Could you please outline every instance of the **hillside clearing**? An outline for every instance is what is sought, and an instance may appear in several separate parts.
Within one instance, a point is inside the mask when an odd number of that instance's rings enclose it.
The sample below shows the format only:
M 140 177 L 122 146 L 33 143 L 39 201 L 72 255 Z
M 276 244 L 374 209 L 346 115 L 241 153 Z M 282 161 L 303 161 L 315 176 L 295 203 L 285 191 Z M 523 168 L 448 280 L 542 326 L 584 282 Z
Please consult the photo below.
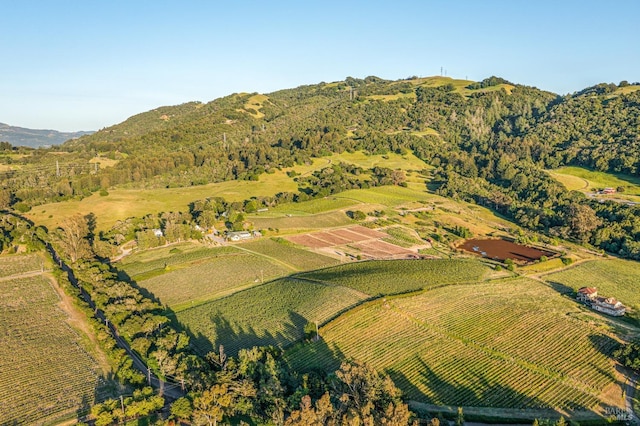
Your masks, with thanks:
M 585 192 L 592 192 L 596 190 L 600 190 L 607 187 L 616 188 L 623 187 L 625 192 L 614 194 L 618 196 L 633 195 L 640 196 L 640 178 L 621 174 L 607 173 L 579 167 L 561 167 L 547 172 L 566 186 L 568 190 L 579 190 Z

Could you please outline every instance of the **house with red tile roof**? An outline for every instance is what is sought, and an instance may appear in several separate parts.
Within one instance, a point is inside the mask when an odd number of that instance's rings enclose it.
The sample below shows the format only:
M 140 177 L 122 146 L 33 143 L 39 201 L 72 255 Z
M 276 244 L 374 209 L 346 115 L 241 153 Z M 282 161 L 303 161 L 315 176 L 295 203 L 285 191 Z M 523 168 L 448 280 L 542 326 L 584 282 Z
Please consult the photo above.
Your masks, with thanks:
M 626 307 L 616 299 L 612 297 L 608 297 L 598 296 L 597 288 L 593 287 L 583 287 L 578 290 L 576 298 L 578 301 L 582 302 L 593 309 L 599 312 L 614 316 L 623 316 L 626 312 Z

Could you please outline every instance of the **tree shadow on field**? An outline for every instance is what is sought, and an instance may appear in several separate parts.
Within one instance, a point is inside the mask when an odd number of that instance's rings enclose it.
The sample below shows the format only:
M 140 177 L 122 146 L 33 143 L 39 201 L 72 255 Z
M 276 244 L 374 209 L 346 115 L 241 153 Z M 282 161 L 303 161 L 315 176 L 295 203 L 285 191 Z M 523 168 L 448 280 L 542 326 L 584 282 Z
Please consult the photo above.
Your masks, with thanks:
M 74 414 L 78 422 L 88 422 L 87 418 L 91 412 L 91 408 L 95 405 L 102 403 L 109 399 L 118 399 L 120 395 L 130 395 L 134 390 L 128 385 L 124 385 L 118 382 L 115 371 L 110 371 L 107 373 L 99 373 L 95 378 L 94 388 L 92 393 L 87 392 L 83 393 L 79 401 L 76 406 Z
M 207 313 L 207 319 L 200 328 L 210 332 L 195 331 L 187 325 L 179 322 L 179 327 L 187 333 L 192 340 L 192 344 L 199 354 L 204 355 L 223 346 L 227 354 L 234 356 L 243 348 L 251 348 L 255 346 L 273 346 L 284 348 L 298 341 L 304 337 L 304 327 L 309 321 L 304 317 L 296 312 L 289 310 L 288 318 L 282 325 L 282 329 L 276 332 L 271 332 L 265 328 L 261 328 L 260 324 L 252 325 L 242 324 L 227 318 L 219 312 Z
M 547 281 L 547 282 L 550 287 L 561 295 L 572 297 L 576 291 L 572 288 L 561 283 L 553 281 Z
M 558 417 L 562 414 L 538 397 L 548 390 L 548 385 L 532 389 L 528 395 L 505 384 L 494 381 L 477 369 L 469 369 L 469 372 L 461 371 L 452 372 L 451 377 L 445 377 L 433 370 L 424 360 L 420 359 L 416 363 L 418 371 L 411 375 L 414 379 L 407 377 L 408 372 L 392 369 L 387 372 L 395 383 L 403 392 L 409 400 L 442 407 L 429 414 L 433 415 L 439 412 L 450 415 L 455 414 L 456 407 L 484 407 L 496 410 L 495 415 L 499 414 L 500 409 L 534 409 L 538 412 L 543 409 L 546 417 Z M 572 395 L 559 395 L 556 399 L 563 408 L 569 410 L 587 410 L 590 409 L 572 399 Z M 458 376 L 470 384 L 463 384 L 456 380 Z M 550 381 L 549 386 L 554 385 Z
M 591 334 L 589 337 L 590 342 L 595 350 L 610 359 L 613 359 L 613 352 L 620 347 L 620 343 L 611 337 L 603 334 Z M 594 364 L 593 367 L 597 369 L 599 373 L 607 377 L 619 386 L 624 387 L 624 384 L 617 380 L 615 373 L 612 371 L 607 371 L 600 368 Z
M 211 311 L 203 313 L 203 317 L 197 327 L 190 326 L 179 320 L 175 312 L 169 306 L 163 306 L 164 313 L 171 321 L 172 326 L 183 331 L 189 336 L 192 348 L 200 355 L 204 356 L 210 352 L 219 350 L 220 345 L 224 346 L 225 352 L 235 357 L 241 349 L 247 349 L 257 346 L 273 346 L 284 348 L 300 341 L 304 336 L 304 328 L 310 321 L 302 315 L 292 310 L 288 310 L 288 318 L 282 321 L 280 330 L 273 332 L 267 329 L 267 325 L 256 323 L 247 324 L 225 316 L 213 307 Z M 124 271 L 114 268 L 120 279 L 127 282 L 145 297 L 162 305 L 161 301 L 149 290 L 141 286 Z M 251 312 L 252 306 L 239 306 L 238 309 L 247 312 L 248 316 Z M 203 309 L 206 304 L 197 307 L 194 309 Z
M 162 301 L 153 293 L 146 288 L 139 285 L 125 270 L 119 269 L 114 265 L 110 264 L 111 268 L 115 271 L 119 280 L 124 281 L 131 285 L 134 288 L 139 291 L 142 296 L 155 302 L 162 305 Z M 170 311 L 170 309 L 165 306 L 166 310 Z
M 286 356 L 286 360 L 291 370 L 301 373 L 318 373 L 324 375 L 338 370 L 342 362 L 346 361 L 348 358 L 335 344 L 331 346 L 321 337 L 300 342 L 288 350 Z

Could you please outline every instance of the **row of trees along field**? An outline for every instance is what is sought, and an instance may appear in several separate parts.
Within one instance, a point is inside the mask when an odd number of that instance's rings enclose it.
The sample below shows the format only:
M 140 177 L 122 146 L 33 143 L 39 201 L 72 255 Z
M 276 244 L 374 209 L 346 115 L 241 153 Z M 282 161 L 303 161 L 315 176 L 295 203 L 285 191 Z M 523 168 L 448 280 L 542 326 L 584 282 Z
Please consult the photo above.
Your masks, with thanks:
M 161 377 L 183 383 L 189 392 L 171 405 L 172 418 L 205 425 L 224 421 L 236 424 L 240 421 L 294 425 L 301 424 L 369 424 L 406 425 L 414 419 L 390 378 L 356 362 L 345 362 L 335 374 L 327 375 L 323 373 L 299 374 L 288 367 L 279 349 L 268 347 L 241 350 L 236 359 L 226 355 L 223 347 L 203 358 L 191 351 L 189 335 L 182 331 L 177 331 L 169 317 L 171 312 L 143 294 L 130 282 L 118 279 L 118 271 L 94 258 L 94 243 L 86 217 L 77 216 L 64 224 L 69 229 L 62 228 L 50 239 L 71 265 L 81 287 L 89 293 L 96 306 L 149 367 Z M 95 425 L 107 425 L 149 414 L 165 404 L 146 387 L 146 377 L 134 368 L 124 350 L 118 349 L 103 324 L 93 317 L 94 330 L 113 364 L 116 378 L 130 389 L 135 389 L 133 395 L 121 400 L 111 399 L 94 406 L 91 411 Z M 78 291 L 60 276 L 66 291 L 78 296 Z M 85 306 L 85 313 L 91 318 L 95 313 Z M 77 237 L 82 240 L 72 244 L 65 240 Z M 75 249 L 83 245 L 81 253 Z
M 377 167 L 367 170 L 350 164 L 340 163 L 324 168 L 298 180 L 300 189 L 299 193 L 281 192 L 272 196 L 252 197 L 243 201 L 228 202 L 223 197 L 212 197 L 194 201 L 190 204 L 188 212 L 165 212 L 147 215 L 141 218 L 131 218 L 119 222 L 108 231 L 95 235 L 95 216 L 89 215 L 83 219 L 75 218 L 59 230 L 61 244 L 71 244 L 79 238 L 74 238 L 74 232 L 79 224 L 86 227 L 97 254 L 103 257 L 115 256 L 119 245 L 135 239 L 141 249 L 156 247 L 165 243 L 203 238 L 201 233 L 223 221 L 226 230 L 233 231 L 243 230 L 249 225 L 245 220 L 245 214 L 254 213 L 261 208 L 273 208 L 282 203 L 305 201 L 314 198 L 319 198 L 349 189 L 362 188 L 393 184 L 401 186 L 405 185 L 405 175 L 403 171 L 381 167 Z M 76 249 L 86 252 L 86 245 L 80 238 L 80 246 Z M 154 229 L 162 230 L 162 237 L 155 234 Z M 75 260 L 78 255 L 73 255 L 70 259 Z
M 116 270 L 94 258 L 95 239 L 91 234 L 91 218 L 75 217 L 76 223 L 65 223 L 66 227 L 74 229 L 67 235 L 76 236 L 83 241 L 68 245 L 63 236 L 67 229 L 61 228 L 58 234 L 47 235 L 44 228 L 33 229 L 29 223 L 17 218 L 23 236 L 28 235 L 39 241 L 50 240 L 70 263 L 80 284 L 90 295 L 95 304 L 151 369 L 162 377 L 184 382 L 189 392 L 171 405 L 171 414 L 174 419 L 188 420 L 196 424 L 216 424 L 220 422 L 272 422 L 276 424 L 372 424 L 405 425 L 413 421 L 413 416 L 401 399 L 399 392 L 388 376 L 377 373 L 368 366 L 354 361 L 343 363 L 337 371 L 328 375 L 321 371 L 301 374 L 292 369 L 283 358 L 280 350 L 273 348 L 257 348 L 241 350 L 236 358 L 227 356 L 222 348 L 201 358 L 190 350 L 188 334 L 176 330 L 167 310 L 139 291 L 133 283 L 118 279 Z M 59 273 L 58 280 L 66 292 L 75 296 L 89 318 L 98 339 L 113 365 L 116 379 L 120 380 L 133 395 L 120 400 L 108 400 L 93 407 L 91 413 L 96 425 L 106 425 L 146 415 L 165 404 L 145 387 L 145 376 L 133 368 L 132 361 L 123 349 L 118 349 L 106 326 L 93 316 L 95 312 L 81 301 L 78 290 Z M 637 349 L 620 351 L 620 356 L 635 360 Z M 431 424 L 438 425 L 436 418 Z M 82 251 L 73 251 L 82 246 Z
M 256 179 L 259 175 L 335 152 L 362 150 L 373 153 L 410 151 L 436 167 L 442 194 L 463 198 L 492 207 L 530 229 L 579 240 L 626 257 L 640 259 L 638 207 L 609 203 L 599 204 L 567 190 L 547 176 L 542 170 L 565 165 L 576 165 L 637 176 L 640 169 L 640 91 L 628 90 L 631 86 L 596 86 L 563 98 L 531 87 L 507 85 L 511 90 L 487 90 L 509 83 L 495 77 L 463 89 L 447 83 L 434 88 L 413 80 L 394 82 L 373 77 L 362 80 L 351 78 L 337 84 L 319 84 L 271 93 L 258 110 L 251 102 L 253 94 L 233 95 L 204 104 L 193 103 L 151 111 L 58 148 L 65 156 L 53 156 L 46 150 L 36 150 L 22 156 L 0 155 L 1 161 L 14 163 L 21 168 L 5 174 L 0 202 L 23 210 L 44 202 L 80 196 L 118 184 L 141 186 L 186 186 L 233 179 Z M 94 157 L 99 154 L 118 160 L 112 168 L 55 167 L 62 157 L 71 165 Z

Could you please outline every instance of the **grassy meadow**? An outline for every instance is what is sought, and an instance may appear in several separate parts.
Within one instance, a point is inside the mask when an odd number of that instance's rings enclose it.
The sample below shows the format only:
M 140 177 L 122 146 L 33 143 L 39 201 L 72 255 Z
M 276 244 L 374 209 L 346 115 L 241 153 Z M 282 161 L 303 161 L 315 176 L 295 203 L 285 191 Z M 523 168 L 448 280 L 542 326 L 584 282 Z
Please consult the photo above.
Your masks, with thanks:
M 484 88 L 476 89 L 468 89 L 467 86 L 476 82 L 468 80 L 457 79 L 441 76 L 434 76 L 430 77 L 416 78 L 409 80 L 399 81 L 398 84 L 408 82 L 417 87 L 438 87 L 448 85 L 453 86 L 454 91 L 464 96 L 469 96 L 475 93 L 481 93 L 505 90 L 509 95 L 515 86 L 508 84 L 500 84 Z M 391 95 L 370 95 L 363 97 L 366 99 L 383 101 L 387 102 L 405 98 L 414 100 L 417 97 L 414 91 L 407 93 L 399 93 Z
M 572 315 L 581 312 L 581 307 L 539 282 L 521 278 L 434 289 L 414 296 L 380 300 L 366 303 L 333 320 L 320 329 L 321 341 L 299 344 L 288 351 L 287 357 L 294 367 L 306 370 L 317 368 L 334 369 L 343 358 L 356 358 L 390 374 L 395 382 L 411 400 L 437 405 L 543 409 L 558 409 L 566 411 L 602 411 L 603 406 L 622 406 L 622 392 L 609 356 L 616 340 L 588 322 L 575 319 Z
M 343 211 L 338 210 L 328 211 L 328 212 L 310 215 L 303 215 L 285 214 L 279 217 L 257 216 L 250 216 L 247 218 L 253 225 L 257 229 L 265 229 L 283 233 L 300 232 L 343 226 L 354 223 Z
M 319 198 L 297 203 L 287 203 L 279 205 L 267 212 L 263 212 L 256 214 L 255 218 L 270 217 L 268 216 L 280 217 L 284 214 L 297 215 L 311 215 L 329 212 L 335 210 L 339 210 L 351 207 L 358 204 L 359 202 L 333 196 L 328 196 L 330 197 Z
M 565 186 L 569 190 L 577 190 L 583 192 L 593 192 L 608 187 L 616 188 L 620 187 L 624 187 L 624 192 L 620 192 L 608 197 L 625 198 L 636 201 L 640 201 L 640 177 L 595 171 L 579 167 L 564 167 L 548 171 L 549 174 Z
M 260 118 L 264 117 L 264 113 L 260 111 L 265 101 L 268 101 L 268 96 L 261 94 L 257 94 L 250 97 L 247 101 L 244 107 L 246 109 L 253 110 L 256 112 L 249 112 L 256 118 Z
M 426 164 L 412 154 L 367 155 L 361 152 L 351 153 L 346 152 L 316 159 L 311 164 L 297 166 L 276 171 L 270 174 L 262 174 L 257 181 L 229 181 L 183 188 L 166 188 L 146 189 L 112 188 L 105 197 L 95 193 L 81 200 L 74 200 L 40 205 L 24 215 L 31 220 L 50 229 L 60 225 L 65 218 L 78 213 L 85 215 L 92 212 L 97 216 L 97 230 L 107 230 L 118 221 L 131 217 L 140 217 L 150 213 L 156 213 L 168 211 L 188 211 L 188 205 L 192 201 L 209 197 L 222 197 L 229 201 L 241 201 L 256 196 L 272 196 L 279 192 L 297 192 L 298 186 L 294 179 L 287 175 L 287 171 L 294 171 L 298 174 L 303 175 L 339 162 L 345 162 L 368 168 L 376 166 L 388 167 L 393 169 L 400 168 L 406 170 L 427 168 Z
M 420 189 L 413 187 L 408 187 L 384 186 L 365 189 L 354 189 L 345 191 L 335 195 L 336 198 L 341 198 L 353 200 L 362 203 L 390 207 L 394 207 L 406 203 L 425 201 L 432 200 L 434 196 L 426 192 L 424 184 Z
M 497 91 L 503 89 L 510 94 L 514 86 L 509 84 L 500 84 L 480 89 L 468 89 L 467 86 L 477 82 L 463 79 L 454 79 L 450 77 L 438 76 L 430 76 L 432 77 L 427 77 L 412 79 L 407 81 L 416 86 L 433 87 L 438 87 L 448 85 L 452 85 L 455 92 L 459 93 L 464 96 L 468 96 L 474 93 Z

